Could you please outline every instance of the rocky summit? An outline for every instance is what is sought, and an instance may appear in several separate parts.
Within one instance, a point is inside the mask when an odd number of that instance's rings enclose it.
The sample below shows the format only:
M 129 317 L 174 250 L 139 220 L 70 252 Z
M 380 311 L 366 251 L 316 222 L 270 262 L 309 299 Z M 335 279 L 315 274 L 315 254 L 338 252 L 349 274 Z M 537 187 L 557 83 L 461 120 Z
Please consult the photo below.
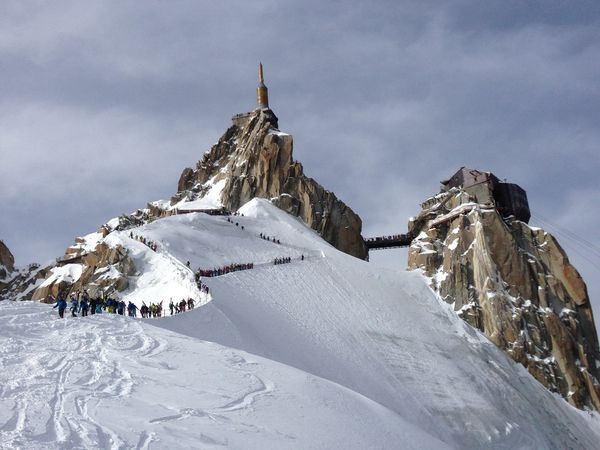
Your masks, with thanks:
M 452 187 L 425 201 L 418 216 L 410 221 L 409 230 L 414 239 L 409 249 L 408 265 L 410 269 L 421 269 L 430 279 L 430 284 L 443 300 L 451 304 L 464 320 L 481 331 L 514 360 L 522 364 L 539 381 L 552 391 L 558 392 L 573 405 L 582 408 L 600 409 L 599 365 L 600 361 L 597 335 L 586 285 L 555 238 L 544 230 L 531 227 L 499 207 L 498 194 L 502 183 L 493 184 L 488 176 L 484 182 L 474 183 L 470 188 L 463 185 Z M 518 209 L 527 221 L 529 216 L 525 208 Z
M 259 108 L 252 112 L 234 117 L 232 125 L 204 157 L 197 164 L 195 170 L 187 167 L 181 175 L 178 185 L 178 191 L 171 201 L 171 207 L 175 207 L 180 201 L 188 202 L 212 195 L 225 208 L 233 211 L 255 197 L 271 199 L 276 206 L 301 219 L 315 230 L 327 241 L 339 250 L 362 259 L 366 259 L 367 251 L 361 235 L 362 223 L 360 217 L 331 192 L 326 190 L 314 180 L 304 175 L 302 163 L 293 160 L 293 136 L 278 131 L 278 120 L 271 109 Z

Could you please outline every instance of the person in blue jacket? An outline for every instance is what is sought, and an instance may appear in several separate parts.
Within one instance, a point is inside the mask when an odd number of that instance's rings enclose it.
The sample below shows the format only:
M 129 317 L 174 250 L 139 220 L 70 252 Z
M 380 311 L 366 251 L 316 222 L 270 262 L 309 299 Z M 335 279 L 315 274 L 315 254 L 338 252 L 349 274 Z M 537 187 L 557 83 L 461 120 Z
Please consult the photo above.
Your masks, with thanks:
M 79 308 L 79 303 L 77 299 L 73 293 L 71 296 L 71 306 L 70 310 L 72 314 L 72 317 L 77 317 L 76 311 L 77 312 Z
M 133 302 L 129 301 L 127 308 L 129 316 L 134 317 L 136 317 L 136 312 L 138 308 L 137 307 Z
M 58 296 L 58 299 L 56 303 L 53 308 L 54 309 L 58 307 L 58 311 L 59 315 L 60 318 L 64 318 L 64 311 L 66 310 L 67 306 L 67 302 L 60 296 Z

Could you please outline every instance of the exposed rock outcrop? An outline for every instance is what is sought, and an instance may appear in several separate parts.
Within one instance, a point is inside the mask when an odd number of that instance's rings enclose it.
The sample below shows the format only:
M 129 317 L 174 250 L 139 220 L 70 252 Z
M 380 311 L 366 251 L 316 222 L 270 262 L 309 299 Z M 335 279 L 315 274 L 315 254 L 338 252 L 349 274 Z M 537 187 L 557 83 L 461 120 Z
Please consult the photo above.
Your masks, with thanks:
M 23 267 L 16 267 L 14 263 L 14 257 L 6 245 L 0 240 L 0 300 L 29 300 L 34 290 L 42 281 L 46 277 L 48 268 L 41 268 L 39 264 L 33 263 Z
M 54 301 L 59 295 L 65 297 L 73 292 L 87 290 L 90 296 L 95 297 L 104 294 L 113 294 L 124 291 L 129 286 L 128 277 L 135 274 L 136 270 L 132 260 L 128 255 L 126 250 L 120 246 L 111 247 L 104 242 L 98 242 L 91 250 L 84 247 L 108 232 L 104 225 L 99 232 L 82 238 L 77 238 L 75 244 L 67 249 L 63 258 L 59 258 L 56 265 L 48 270 L 47 279 L 32 293 L 32 300 L 49 301 Z
M 12 254 L 4 242 L 0 240 L 0 291 L 2 288 L 2 283 L 8 280 L 11 274 L 14 270 L 14 258 Z
M 14 276 L 13 273 L 15 269 L 14 266 L 14 258 L 12 254 L 4 242 L 0 240 L 0 299 L 4 298 L 4 292 L 9 284 L 12 280 Z
M 501 216 L 493 204 L 480 202 L 473 195 L 459 188 L 453 188 L 426 201 L 421 212 L 408 226 L 415 237 L 409 251 L 408 265 L 410 269 L 422 269 L 431 279 L 431 285 L 446 302 L 450 303 L 463 319 L 484 333 L 513 359 L 524 365 L 533 376 L 550 389 L 560 393 L 574 406 L 600 409 L 600 392 L 599 377 L 600 355 L 595 325 L 585 283 L 554 237 L 542 230 L 530 227 L 523 222 Z
M 361 235 L 362 223 L 360 218 L 331 192 L 326 190 L 314 180 L 305 176 L 301 163 L 293 160 L 293 139 L 291 135 L 279 132 L 277 118 L 270 109 L 258 109 L 253 112 L 236 118 L 233 124 L 196 166 L 195 170 L 187 168 L 182 172 L 178 185 L 178 193 L 171 199 L 171 206 L 175 206 L 182 201 L 192 201 L 206 197 L 217 197 L 225 209 L 235 210 L 254 197 L 270 198 L 278 207 L 302 219 L 325 239 L 339 250 L 363 259 L 368 255 Z

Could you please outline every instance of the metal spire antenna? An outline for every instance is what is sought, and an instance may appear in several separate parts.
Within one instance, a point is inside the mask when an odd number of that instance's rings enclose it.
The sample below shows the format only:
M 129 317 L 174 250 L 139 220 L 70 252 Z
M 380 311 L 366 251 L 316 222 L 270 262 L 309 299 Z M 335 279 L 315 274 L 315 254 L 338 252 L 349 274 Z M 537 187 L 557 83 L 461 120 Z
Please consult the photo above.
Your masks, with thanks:
M 269 108 L 268 95 L 268 90 L 264 83 L 264 79 L 263 68 L 262 63 L 259 63 L 259 83 L 257 89 L 257 107 L 262 109 Z

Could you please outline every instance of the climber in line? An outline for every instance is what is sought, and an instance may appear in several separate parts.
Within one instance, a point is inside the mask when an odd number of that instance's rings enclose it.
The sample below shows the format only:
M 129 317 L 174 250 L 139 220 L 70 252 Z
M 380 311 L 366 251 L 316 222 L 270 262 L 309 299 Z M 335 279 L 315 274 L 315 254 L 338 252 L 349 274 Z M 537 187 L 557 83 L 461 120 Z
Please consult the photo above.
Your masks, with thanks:
M 58 311 L 60 319 L 64 318 L 64 311 L 66 310 L 67 306 L 67 302 L 59 295 L 56 303 L 53 308 L 54 309 L 58 307 Z
M 137 306 L 131 301 L 130 300 L 127 306 L 128 314 L 131 317 L 136 317 Z
M 70 310 L 72 314 L 72 317 L 77 317 L 76 311 L 77 312 L 79 308 L 79 304 L 77 299 L 75 296 L 75 294 L 71 294 L 71 300 L 70 298 L 71 303 L 71 307 Z
M 80 302 L 79 307 L 79 311 L 82 317 L 84 317 L 88 315 L 89 306 L 88 301 L 88 297 L 84 295 Z

